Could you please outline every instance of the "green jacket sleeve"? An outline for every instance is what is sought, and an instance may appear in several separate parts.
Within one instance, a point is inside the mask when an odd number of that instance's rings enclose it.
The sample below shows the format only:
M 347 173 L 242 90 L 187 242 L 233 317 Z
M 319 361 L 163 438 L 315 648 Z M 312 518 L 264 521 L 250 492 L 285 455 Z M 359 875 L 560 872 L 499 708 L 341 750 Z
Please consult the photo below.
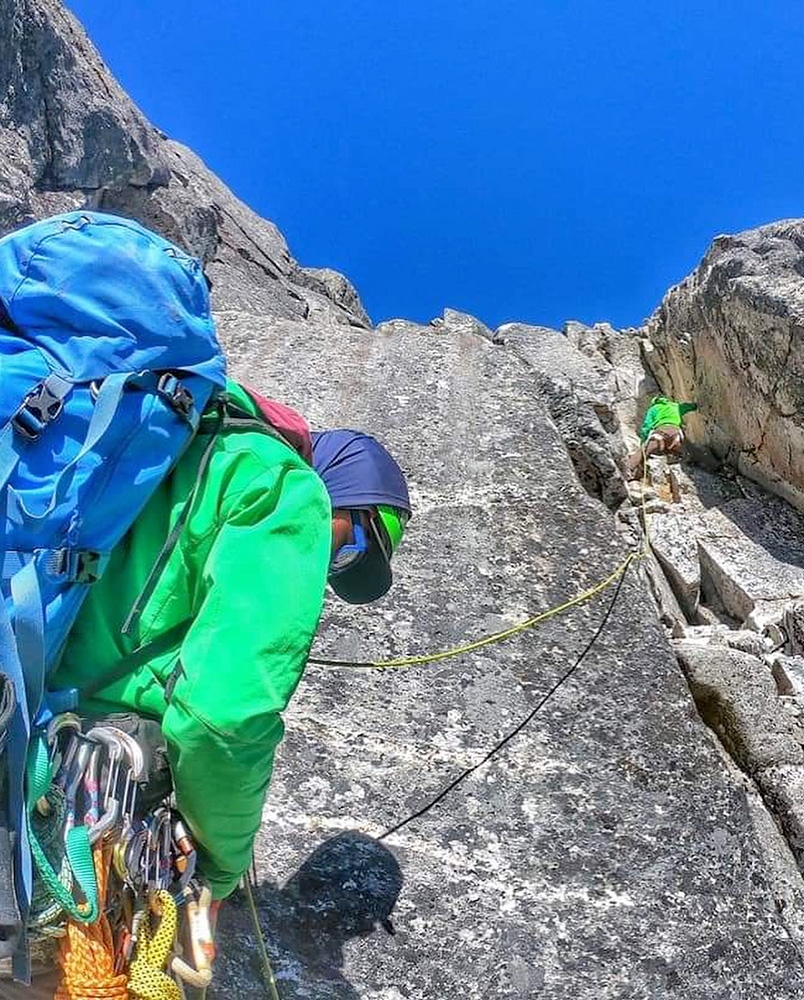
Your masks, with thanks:
M 240 494 L 222 499 L 220 522 L 197 584 L 196 615 L 181 647 L 181 670 L 162 723 L 172 767 L 177 803 L 198 842 L 200 867 L 216 898 L 228 896 L 248 867 L 270 778 L 274 751 L 284 731 L 280 715 L 300 680 L 321 612 L 331 545 L 330 505 L 323 485 L 313 471 L 295 464 L 261 473 Z
M 639 437 L 642 443 L 645 443 L 656 425 L 655 421 L 656 411 L 656 407 L 652 404 L 646 412 L 639 432 Z

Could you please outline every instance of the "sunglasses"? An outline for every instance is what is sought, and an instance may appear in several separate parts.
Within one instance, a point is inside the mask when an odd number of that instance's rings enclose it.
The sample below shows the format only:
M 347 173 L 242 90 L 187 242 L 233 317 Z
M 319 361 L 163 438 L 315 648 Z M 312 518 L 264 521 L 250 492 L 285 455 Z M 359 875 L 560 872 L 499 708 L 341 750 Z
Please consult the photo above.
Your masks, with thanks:
M 349 510 L 352 526 L 353 542 L 341 546 L 334 555 L 330 563 L 329 576 L 335 576 L 357 566 L 364 558 L 371 548 L 373 543 L 377 544 L 389 562 L 392 555 L 392 548 L 390 540 L 386 538 L 385 533 L 378 528 L 372 511 L 362 510 Z

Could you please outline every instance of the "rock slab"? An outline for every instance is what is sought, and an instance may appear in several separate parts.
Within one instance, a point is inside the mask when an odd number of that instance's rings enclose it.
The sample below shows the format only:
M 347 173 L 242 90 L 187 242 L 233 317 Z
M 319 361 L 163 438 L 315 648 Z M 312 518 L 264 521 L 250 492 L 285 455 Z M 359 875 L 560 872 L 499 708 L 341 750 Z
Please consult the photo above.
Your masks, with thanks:
M 689 439 L 732 463 L 743 473 L 804 508 L 804 475 L 800 460 L 804 444 L 804 335 L 804 220 L 784 220 L 738 234 L 718 236 L 695 272 L 669 291 L 645 330 L 651 349 L 644 357 L 663 389 L 679 399 L 696 398 L 701 410 L 687 419 Z
M 427 814 L 382 842 L 399 864 L 401 885 L 392 916 L 396 934 L 391 938 L 377 924 L 390 900 L 361 870 L 351 879 L 332 861 L 333 883 L 351 894 L 348 926 L 332 919 L 332 883 L 300 896 L 298 887 L 333 840 L 356 830 L 374 837 L 420 807 L 514 727 L 581 652 L 604 615 L 612 593 L 515 641 L 433 667 L 385 673 L 310 668 L 288 716 L 288 735 L 268 802 L 258 851 L 265 922 L 284 998 L 572 997 L 795 996 L 804 986 L 796 942 L 780 913 L 766 849 L 754 833 L 746 792 L 698 717 L 641 580 L 629 575 L 603 635 L 576 674 L 507 748 Z M 397 564 L 394 592 L 374 610 L 329 604 L 318 649 L 326 656 L 376 658 L 440 649 L 554 605 L 606 575 L 625 553 L 611 516 L 580 487 L 555 425 L 530 390 L 533 378 L 514 351 L 475 334 L 395 322 L 368 334 L 329 328 L 311 338 L 309 325 L 231 314 L 220 325 L 236 372 L 260 373 L 263 390 L 280 388 L 323 426 L 349 419 L 380 434 L 411 473 L 416 515 Z M 227 990 L 257 996 L 255 980 L 229 958 Z M 798 877 L 786 846 L 775 846 L 771 857 L 793 881 Z M 387 890 L 389 858 L 378 852 L 378 879 Z M 369 922 L 379 929 L 361 940 Z M 353 914 L 365 905 L 363 925 Z
M 258 844 L 259 908 L 283 1000 L 402 1000 L 543 997 L 552 1000 L 685 997 L 793 1000 L 804 991 L 799 915 L 801 881 L 787 845 L 775 839 L 756 793 L 734 769 L 699 718 L 641 577 L 633 569 L 609 611 L 613 591 L 505 644 L 418 670 L 381 673 L 310 668 L 293 704 Z M 416 515 L 395 564 L 395 591 L 373 609 L 327 606 L 318 652 L 360 660 L 443 649 L 553 607 L 607 576 L 629 548 L 601 497 L 624 445 L 616 408 L 637 398 L 610 370 L 628 367 L 635 342 L 601 328 L 490 331 L 455 309 L 436 327 L 399 320 L 371 329 L 354 290 L 330 272 L 299 268 L 277 228 L 236 200 L 191 152 L 155 130 L 120 90 L 73 17 L 55 0 L 0 0 L 0 230 L 64 208 L 86 206 L 132 214 L 202 257 L 213 280 L 215 306 L 234 375 L 300 407 L 317 426 L 350 425 L 370 430 L 389 444 L 409 474 Z M 263 997 L 246 910 L 235 901 L 224 913 L 216 997 Z M 416 811 L 514 729 L 583 652 L 601 624 L 602 632 L 576 671 L 518 735 L 434 808 L 381 841 L 377 836 Z M 770 341 L 784 347 L 784 323 Z M 797 766 L 780 760 L 765 772 Z

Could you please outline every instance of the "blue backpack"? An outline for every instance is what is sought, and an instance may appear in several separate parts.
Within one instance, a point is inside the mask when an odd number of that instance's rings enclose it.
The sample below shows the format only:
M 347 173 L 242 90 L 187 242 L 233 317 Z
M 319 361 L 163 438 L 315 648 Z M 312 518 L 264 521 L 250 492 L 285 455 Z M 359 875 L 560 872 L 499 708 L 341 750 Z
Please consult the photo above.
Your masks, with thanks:
M 14 851 L 14 878 L 19 934 L 0 933 L 0 951 L 13 952 L 15 978 L 28 980 L 29 966 L 24 930 L 32 891 L 32 861 L 29 822 L 32 788 L 26 789 L 26 767 L 36 735 L 54 714 L 76 706 L 76 692 L 47 693 L 47 685 L 89 586 L 101 576 L 111 553 L 192 439 L 202 410 L 225 384 L 225 364 L 210 313 L 208 286 L 199 262 L 133 221 L 98 213 L 74 212 L 39 222 L 0 239 L 0 501 L 3 505 L 0 587 L 0 669 L 10 680 L 14 705 L 7 734 L 6 801 Z

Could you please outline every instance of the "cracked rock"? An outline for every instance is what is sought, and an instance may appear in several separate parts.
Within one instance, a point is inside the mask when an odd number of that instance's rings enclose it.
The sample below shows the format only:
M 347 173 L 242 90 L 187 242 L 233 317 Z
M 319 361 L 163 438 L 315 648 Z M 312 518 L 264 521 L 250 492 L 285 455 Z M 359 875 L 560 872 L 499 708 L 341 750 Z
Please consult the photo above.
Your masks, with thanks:
M 645 330 L 653 349 L 645 354 L 645 361 L 664 389 L 678 399 L 696 398 L 701 408 L 686 423 L 688 440 L 733 463 L 741 472 L 804 509 L 804 472 L 799 458 L 804 450 L 804 384 L 800 376 L 804 366 L 804 221 L 787 219 L 738 234 L 717 237 L 695 272 L 669 291 Z
M 767 767 L 780 764 L 804 764 L 804 732 L 781 708 L 771 672 L 761 659 L 736 650 L 701 646 L 682 641 L 676 645 L 676 650 L 701 715 L 718 736 L 733 758 L 745 772 L 754 777 Z

